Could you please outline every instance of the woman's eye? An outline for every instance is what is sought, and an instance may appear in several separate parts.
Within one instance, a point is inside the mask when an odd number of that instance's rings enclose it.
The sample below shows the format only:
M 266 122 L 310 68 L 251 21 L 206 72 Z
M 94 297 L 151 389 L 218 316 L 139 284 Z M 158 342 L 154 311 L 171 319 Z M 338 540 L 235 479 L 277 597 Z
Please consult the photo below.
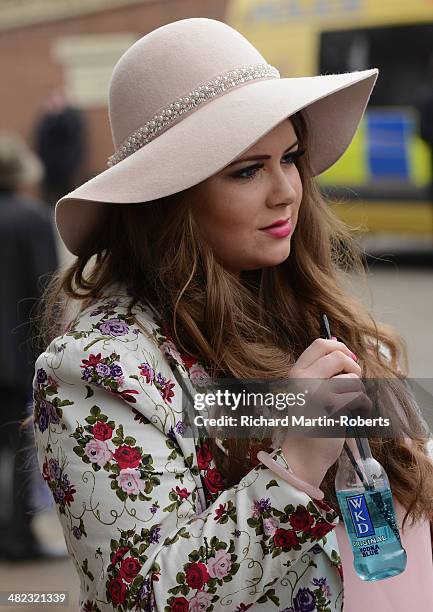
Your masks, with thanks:
M 253 178 L 258 170 L 264 166 L 261 165 L 255 165 L 257 166 L 253 166 L 243 169 L 244 170 L 238 172 L 233 175 L 234 178 L 246 179 Z
M 238 172 L 233 175 L 234 178 L 247 179 L 255 178 L 254 177 L 259 169 L 263 168 L 263 164 L 258 164 L 244 169 Z M 295 151 L 287 154 L 282 158 L 284 165 L 290 165 L 294 163 L 296 159 L 300 157 L 305 153 L 305 149 L 299 149 Z

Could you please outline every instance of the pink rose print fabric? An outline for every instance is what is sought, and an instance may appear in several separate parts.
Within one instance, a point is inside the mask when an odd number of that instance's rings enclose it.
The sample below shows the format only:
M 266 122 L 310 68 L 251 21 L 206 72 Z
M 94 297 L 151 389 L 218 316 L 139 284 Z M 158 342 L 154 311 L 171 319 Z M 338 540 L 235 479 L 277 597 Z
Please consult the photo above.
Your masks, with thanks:
M 186 437 L 182 414 L 182 391 L 174 374 L 179 372 L 198 388 L 209 380 L 206 370 L 194 357 L 179 352 L 168 329 L 148 304 L 138 304 L 129 312 L 129 290 L 116 284 L 85 308 L 37 359 L 34 380 L 34 423 L 38 460 L 43 478 L 51 490 L 67 545 L 82 586 L 78 609 L 82 612 L 123 611 L 193 612 L 216 611 L 335 612 L 343 609 L 343 589 L 341 563 L 334 531 L 339 517 L 326 503 L 312 499 L 284 481 L 256 460 L 251 471 L 235 486 L 227 489 L 204 437 Z M 280 449 L 275 449 L 274 459 L 284 467 L 288 467 Z

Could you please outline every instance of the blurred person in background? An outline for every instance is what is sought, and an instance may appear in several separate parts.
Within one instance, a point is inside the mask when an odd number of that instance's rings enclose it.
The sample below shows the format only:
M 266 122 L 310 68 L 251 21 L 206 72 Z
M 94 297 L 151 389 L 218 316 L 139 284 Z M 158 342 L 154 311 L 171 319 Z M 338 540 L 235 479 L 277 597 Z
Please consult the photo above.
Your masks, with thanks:
M 34 364 L 34 356 L 31 346 L 32 331 L 30 325 L 32 311 L 41 294 L 43 281 L 58 267 L 55 241 L 50 211 L 26 195 L 43 178 L 43 166 L 37 157 L 33 154 L 19 135 L 12 132 L 0 132 L 0 252 L 2 264 L 0 279 L 1 306 L 0 311 L 0 390 L 1 394 L 0 433 L 0 560 L 24 560 L 47 557 L 54 554 L 39 543 L 31 528 L 32 496 L 32 479 L 28 469 L 30 440 L 20 426 L 27 413 L 27 408 L 31 401 L 31 386 Z M 6 465 L 12 465 L 12 476 L 8 477 Z
M 36 124 L 35 133 L 36 150 L 45 168 L 45 175 L 43 185 L 43 198 L 49 205 L 53 205 L 61 197 L 73 189 L 84 158 L 86 146 L 85 139 L 85 124 L 81 113 L 69 103 L 62 88 L 56 88 L 50 92 L 43 106 L 42 113 Z

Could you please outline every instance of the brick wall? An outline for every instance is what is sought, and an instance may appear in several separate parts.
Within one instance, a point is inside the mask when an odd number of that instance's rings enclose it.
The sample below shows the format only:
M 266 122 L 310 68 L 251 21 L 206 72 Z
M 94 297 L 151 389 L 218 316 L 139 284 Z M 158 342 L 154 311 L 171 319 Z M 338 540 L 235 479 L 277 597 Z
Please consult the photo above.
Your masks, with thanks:
M 52 52 L 55 42 L 65 36 L 132 33 L 139 37 L 166 23 L 189 17 L 206 17 L 224 20 L 227 0 L 160 0 L 154 2 L 107 10 L 72 18 L 46 23 L 0 31 L 0 72 L 2 76 L 2 94 L 0 100 L 0 129 L 15 129 L 33 146 L 34 126 L 44 101 L 50 90 L 64 83 L 64 69 Z M 106 107 L 101 106 L 93 108 L 85 108 L 83 112 L 87 127 L 88 141 L 89 145 L 87 159 L 81 170 L 78 183 L 106 169 L 106 159 L 113 151 Z

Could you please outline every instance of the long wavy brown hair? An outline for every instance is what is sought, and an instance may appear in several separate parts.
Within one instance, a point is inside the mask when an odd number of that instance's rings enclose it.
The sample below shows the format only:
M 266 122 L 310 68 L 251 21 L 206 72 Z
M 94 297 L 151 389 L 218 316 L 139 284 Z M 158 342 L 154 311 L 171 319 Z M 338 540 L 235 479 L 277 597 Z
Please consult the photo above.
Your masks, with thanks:
M 299 356 L 321 334 L 320 315 L 326 312 L 333 334 L 358 355 L 363 377 L 395 379 L 394 392 L 408 419 L 413 445 L 407 445 L 403 439 L 370 439 L 373 456 L 385 467 L 394 493 L 406 510 L 405 521 L 411 516 L 411 522 L 424 518 L 432 520 L 433 466 L 425 452 L 426 433 L 412 408 L 400 379 L 407 374 L 407 353 L 404 341 L 391 327 L 375 321 L 368 309 L 345 289 L 345 282 L 354 271 L 368 288 L 361 251 L 353 233 L 333 212 L 312 177 L 308 153 L 308 125 L 305 115 L 300 112 L 291 117 L 300 145 L 307 153 L 296 161 L 303 185 L 303 197 L 289 257 L 277 266 L 242 272 L 237 278 L 222 267 L 201 235 L 188 204 L 188 198 L 172 196 L 144 204 L 107 204 L 106 213 L 92 239 L 89 253 L 76 258 L 70 267 L 53 278 L 44 295 L 37 320 L 39 328 L 37 350 L 43 350 L 53 338 L 63 333 L 66 314 L 73 303 L 79 311 L 90 299 L 97 298 L 106 286 L 114 282 L 125 283 L 132 291 L 131 307 L 140 300 L 150 301 L 171 326 L 178 349 L 199 359 L 211 376 L 241 379 L 284 379 Z M 226 441 L 228 454 L 223 453 L 212 438 L 208 440 L 216 463 L 228 487 L 237 483 L 257 462 L 253 450 L 258 440 L 230 439 Z M 341 516 L 334 489 L 335 463 L 328 471 L 322 484 L 326 500 Z M 379 352 L 380 342 L 389 348 L 391 363 Z M 261 444 L 269 448 L 269 438 Z

